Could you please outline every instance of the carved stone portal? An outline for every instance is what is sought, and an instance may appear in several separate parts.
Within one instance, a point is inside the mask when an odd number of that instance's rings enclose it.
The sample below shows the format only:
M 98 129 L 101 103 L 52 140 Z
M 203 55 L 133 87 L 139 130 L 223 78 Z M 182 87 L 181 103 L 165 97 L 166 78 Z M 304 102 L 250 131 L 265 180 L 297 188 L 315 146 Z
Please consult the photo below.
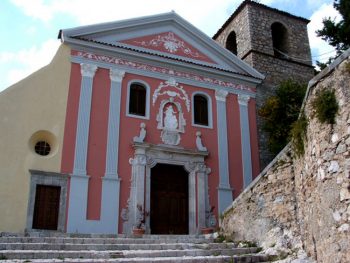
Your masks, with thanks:
M 158 163 L 178 165 L 182 165 L 188 173 L 188 184 L 189 198 L 188 202 L 189 208 L 189 234 L 193 234 L 200 233 L 201 228 L 208 226 L 208 210 L 210 211 L 208 184 L 208 176 L 212 170 L 205 165 L 205 159 L 209 153 L 205 152 L 191 151 L 178 148 L 170 147 L 166 145 L 155 145 L 144 143 L 134 143 L 133 147 L 135 151 L 134 158 L 129 159 L 132 167 L 130 196 L 128 201 L 128 205 L 123 210 L 121 214 L 123 222 L 123 233 L 130 234 L 134 225 L 137 220 L 137 205 L 142 205 L 146 211 L 150 211 L 151 181 L 151 168 Z M 145 220 L 146 233 L 150 234 L 150 219 L 148 216 Z M 213 220 L 212 216 L 210 219 Z

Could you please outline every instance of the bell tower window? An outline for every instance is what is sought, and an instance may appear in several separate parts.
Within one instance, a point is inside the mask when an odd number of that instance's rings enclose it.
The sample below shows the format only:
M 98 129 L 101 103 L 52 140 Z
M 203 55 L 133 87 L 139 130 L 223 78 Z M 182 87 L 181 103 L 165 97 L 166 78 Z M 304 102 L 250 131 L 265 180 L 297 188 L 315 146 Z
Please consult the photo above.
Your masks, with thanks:
M 283 58 L 287 58 L 288 50 L 288 34 L 287 30 L 284 25 L 278 22 L 276 22 L 272 24 L 271 28 L 273 47 L 274 51 L 274 55 L 277 57 Z
M 226 45 L 226 49 L 227 49 L 233 53 L 233 54 L 237 55 L 237 44 L 236 33 L 233 31 L 232 31 L 227 38 Z

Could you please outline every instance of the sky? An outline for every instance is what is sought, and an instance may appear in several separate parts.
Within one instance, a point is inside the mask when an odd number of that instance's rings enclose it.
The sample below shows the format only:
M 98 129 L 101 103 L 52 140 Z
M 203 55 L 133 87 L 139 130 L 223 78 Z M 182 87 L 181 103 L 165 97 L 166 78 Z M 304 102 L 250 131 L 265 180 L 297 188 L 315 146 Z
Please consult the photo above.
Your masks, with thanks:
M 124 1 L 118 0 L 100 0 L 96 1 L 80 0 L 0 0 L 0 92 L 11 85 L 19 81 L 49 63 L 58 49 L 60 42 L 57 38 L 59 30 L 79 26 L 112 21 L 173 11 L 177 13 L 209 36 L 212 37 L 243 0 L 128 0 Z M 316 37 L 315 31 L 322 28 L 322 18 L 329 17 L 339 20 L 340 16 L 333 8 L 333 0 L 259 0 L 260 3 L 312 20 L 308 25 L 309 37 L 313 60 L 325 61 L 330 55 L 334 54 L 334 48 L 330 46 L 320 38 Z

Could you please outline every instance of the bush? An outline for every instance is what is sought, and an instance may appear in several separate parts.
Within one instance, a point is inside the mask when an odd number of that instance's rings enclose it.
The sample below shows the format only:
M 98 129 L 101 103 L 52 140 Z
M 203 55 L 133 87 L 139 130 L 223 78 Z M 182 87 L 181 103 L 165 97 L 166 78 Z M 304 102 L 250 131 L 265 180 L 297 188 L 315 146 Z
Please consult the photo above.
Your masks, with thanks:
M 334 90 L 327 90 L 326 89 L 321 91 L 316 94 L 316 98 L 312 101 L 312 107 L 318 120 L 322 123 L 334 124 L 335 122 L 335 118 L 338 111 L 339 106 L 338 105 Z
M 299 119 L 292 124 L 292 128 L 290 134 L 291 136 L 291 140 L 293 149 L 297 156 L 302 156 L 304 153 L 304 143 L 306 140 L 308 122 L 304 113 L 302 113 Z
M 346 72 L 350 73 L 350 62 L 347 62 L 345 66 L 345 68 Z
M 271 153 L 276 154 L 281 151 L 288 142 L 292 123 L 298 119 L 300 109 L 306 90 L 306 85 L 298 83 L 292 80 L 287 80 L 280 84 L 276 91 L 276 95 L 269 97 L 259 111 L 259 116 L 261 116 L 264 121 L 263 130 L 268 133 L 268 146 Z

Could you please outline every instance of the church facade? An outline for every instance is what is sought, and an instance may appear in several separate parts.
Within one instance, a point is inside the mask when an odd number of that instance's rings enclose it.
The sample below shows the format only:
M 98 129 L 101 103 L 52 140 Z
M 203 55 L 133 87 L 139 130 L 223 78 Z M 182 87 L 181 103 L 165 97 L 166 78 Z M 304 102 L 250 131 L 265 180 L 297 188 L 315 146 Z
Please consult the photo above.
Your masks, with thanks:
M 259 173 L 259 157 L 256 120 L 256 91 L 264 76 L 173 12 L 165 14 L 62 30 L 59 34 L 62 44 L 51 64 L 0 94 L 2 146 L 8 151 L 2 151 L 0 184 L 1 208 L 4 220 L 0 221 L 0 231 L 20 232 L 24 231 L 49 230 L 73 233 L 132 233 L 133 228 L 142 227 L 150 234 L 199 234 L 202 228 L 217 226 L 219 216 L 233 200 Z

